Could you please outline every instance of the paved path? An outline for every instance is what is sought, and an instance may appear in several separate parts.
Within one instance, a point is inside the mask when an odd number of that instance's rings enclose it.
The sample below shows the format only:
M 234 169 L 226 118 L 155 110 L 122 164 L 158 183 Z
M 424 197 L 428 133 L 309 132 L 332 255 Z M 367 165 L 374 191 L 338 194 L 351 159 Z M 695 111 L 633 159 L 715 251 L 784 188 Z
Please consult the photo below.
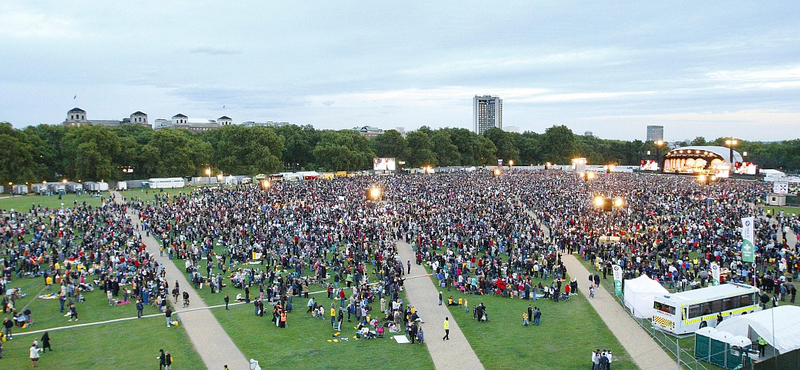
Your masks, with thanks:
M 213 315 L 208 309 L 198 309 L 208 307 L 192 288 L 184 273 L 180 270 L 166 257 L 159 257 L 159 244 L 153 237 L 149 237 L 143 234 L 142 239 L 151 255 L 166 269 L 167 280 L 172 284 L 175 279 L 179 282 L 182 290 L 190 293 L 191 310 L 176 311 L 196 350 L 202 359 L 207 369 L 222 369 L 226 363 L 231 370 L 249 369 L 249 361 L 234 343 Z M 131 218 L 134 228 L 139 229 L 139 216 L 129 210 L 128 214 Z M 167 329 L 165 319 L 160 325 L 159 330 L 180 330 L 175 328 Z M 116 201 L 121 201 L 122 197 L 120 193 L 113 192 Z
M 606 289 L 595 289 L 595 298 L 588 298 L 589 287 L 588 278 L 589 272 L 574 255 L 562 254 L 562 261 L 567 269 L 567 273 L 578 282 L 579 292 L 586 297 L 597 313 L 619 341 L 639 368 L 645 370 L 680 369 L 676 361 L 670 357 L 628 313 Z M 550 230 L 546 225 L 539 223 L 545 233 L 546 239 L 550 241 Z M 535 218 L 535 214 L 528 210 L 529 214 Z
M 409 304 L 415 307 L 424 321 L 425 342 L 436 369 L 467 369 L 472 370 L 485 369 L 461 331 L 455 319 L 445 305 L 438 306 L 438 295 L 439 291 L 427 274 L 418 277 L 405 280 L 404 289 Z M 401 240 L 397 240 L 397 246 L 399 254 L 403 262 L 416 260 L 415 254 L 411 246 Z M 450 329 L 450 340 L 446 341 L 440 340 L 444 335 L 443 324 L 445 317 L 449 317 Z M 418 275 L 426 270 L 422 267 L 412 263 L 411 276 Z

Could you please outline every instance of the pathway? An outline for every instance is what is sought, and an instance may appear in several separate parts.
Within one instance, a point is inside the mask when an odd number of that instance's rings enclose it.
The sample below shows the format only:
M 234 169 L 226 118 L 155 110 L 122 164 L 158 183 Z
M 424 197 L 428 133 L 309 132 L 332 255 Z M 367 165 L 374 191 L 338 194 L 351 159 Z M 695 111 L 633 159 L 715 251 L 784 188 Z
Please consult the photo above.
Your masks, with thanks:
M 577 280 L 579 286 L 578 290 L 589 302 L 614 335 L 619 341 L 639 368 L 643 370 L 656 370 L 680 368 L 675 360 L 670 357 L 628 313 L 606 289 L 595 289 L 595 298 L 588 298 L 589 287 L 588 278 L 589 272 L 574 255 L 562 254 L 562 261 L 571 277 Z M 547 240 L 551 240 L 549 227 L 539 222 L 545 234 Z M 538 220 L 535 214 L 527 210 L 531 216 Z
M 178 280 L 182 290 L 190 293 L 191 310 L 176 310 L 183 326 L 199 355 L 208 369 L 221 369 L 227 364 L 230 369 L 249 369 L 249 362 L 222 327 L 212 313 L 207 309 L 207 305 L 196 293 L 186 278 L 185 274 L 180 270 L 166 257 L 159 257 L 159 243 L 152 237 L 143 234 L 142 239 L 151 255 L 159 264 L 165 268 L 168 281 Z M 130 209 L 128 213 L 135 229 L 139 229 L 139 217 Z M 122 201 L 122 195 L 117 192 L 111 192 L 117 202 Z M 178 329 L 167 329 L 164 322 L 158 325 L 164 325 L 163 330 L 180 330 Z
M 404 280 L 404 289 L 409 304 L 415 307 L 424 321 L 425 340 L 436 369 L 465 369 L 476 370 L 485 368 L 480 361 L 461 331 L 455 319 L 445 305 L 438 306 L 438 295 L 439 291 L 427 274 L 417 277 Z M 397 240 L 398 251 L 403 263 L 416 260 L 415 254 L 411 246 L 401 240 Z M 443 324 L 445 317 L 449 317 L 450 329 L 450 341 L 441 341 L 444 334 Z M 424 271 L 422 267 L 412 263 L 412 274 L 417 275 Z

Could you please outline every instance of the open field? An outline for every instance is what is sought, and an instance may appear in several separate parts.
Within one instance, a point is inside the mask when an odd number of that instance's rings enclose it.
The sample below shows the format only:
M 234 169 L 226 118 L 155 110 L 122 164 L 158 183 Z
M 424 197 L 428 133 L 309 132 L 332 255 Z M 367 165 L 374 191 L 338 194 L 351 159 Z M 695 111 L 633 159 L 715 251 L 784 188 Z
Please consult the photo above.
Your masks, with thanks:
M 157 317 L 111 323 L 79 328 L 55 330 L 49 332 L 55 352 L 42 355 L 41 367 L 56 368 L 46 363 L 58 363 L 57 368 L 68 369 L 90 368 L 112 369 L 117 368 L 146 369 L 157 363 L 154 359 L 161 347 L 172 353 L 178 358 L 176 365 L 182 363 L 201 363 L 200 357 L 195 351 L 183 327 L 167 329 L 163 325 L 163 317 L 160 313 Z M 33 339 L 41 338 L 41 334 L 25 335 L 30 332 L 137 316 L 134 303 L 110 307 L 102 289 L 83 293 L 87 301 L 76 304 L 80 320 L 70 322 L 59 310 L 59 301 L 55 299 L 40 299 L 37 294 L 45 288 L 43 278 L 15 278 L 7 286 L 11 288 L 20 288 L 27 296 L 16 301 L 16 307 L 19 311 L 26 306 L 31 310 L 34 323 L 29 328 L 13 328 L 14 338 L 3 344 L 3 369 L 13 369 L 29 367 L 28 349 Z M 144 315 L 158 314 L 158 310 L 153 306 L 146 306 Z M 45 289 L 42 294 L 51 293 Z M 58 288 L 54 284 L 53 293 Z
M 100 206 L 102 201 L 100 197 L 93 196 L 85 193 L 79 196 L 72 193 L 62 195 L 60 200 L 58 195 L 43 196 L 34 194 L 20 195 L 16 195 L 12 196 L 4 194 L 0 199 L 0 210 L 7 210 L 13 209 L 22 212 L 27 212 L 33 205 L 51 208 L 58 208 L 62 205 L 67 208 L 71 208 L 75 203 L 81 204 L 85 202 L 89 205 L 96 206 Z M 108 199 L 108 193 L 104 193 L 104 198 Z
M 535 301 L 489 295 L 477 295 L 463 294 L 454 289 L 448 291 L 443 288 L 444 304 L 451 295 L 456 303 L 460 297 L 468 300 L 469 308 L 466 313 L 463 306 L 450 306 L 450 311 L 486 369 L 515 368 L 520 367 L 540 369 L 567 369 L 590 368 L 591 351 L 597 349 L 610 349 L 614 355 L 614 369 L 634 369 L 638 368 L 621 345 L 586 299 L 579 294 L 571 296 L 569 300 L 556 302 L 551 300 L 539 299 Z M 528 304 L 540 307 L 542 314 L 541 325 L 533 326 L 523 327 L 522 322 L 522 314 L 527 311 Z M 486 306 L 490 322 L 481 323 L 473 318 L 472 309 L 482 302 Z M 535 283 L 549 284 L 551 280 L 533 279 Z M 438 339 L 436 335 L 442 333 L 434 333 L 434 340 Z M 434 285 L 438 282 L 433 275 Z

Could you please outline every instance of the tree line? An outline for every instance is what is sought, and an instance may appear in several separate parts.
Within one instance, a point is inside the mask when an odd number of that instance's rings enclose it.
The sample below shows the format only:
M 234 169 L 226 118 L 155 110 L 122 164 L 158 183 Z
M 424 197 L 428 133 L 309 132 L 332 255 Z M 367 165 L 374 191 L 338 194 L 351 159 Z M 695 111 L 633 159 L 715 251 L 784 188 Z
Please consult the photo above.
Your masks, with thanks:
M 590 164 L 638 165 L 641 160 L 654 159 L 658 150 L 653 142 L 609 140 L 575 134 L 565 126 L 553 126 L 540 133 L 531 132 L 515 133 L 492 128 L 482 136 L 463 128 L 448 128 L 432 129 L 425 126 L 404 136 L 396 130 L 389 130 L 373 138 L 367 138 L 352 130 L 316 130 L 312 126 L 248 127 L 233 125 L 197 133 L 181 129 L 153 129 L 139 125 L 106 126 L 86 125 L 75 127 L 43 124 L 15 130 L 10 123 L 0 123 L 0 180 L 14 183 L 68 180 L 117 180 L 137 178 L 205 176 L 207 169 L 212 169 L 213 174 L 243 174 L 273 173 L 284 170 L 354 171 L 371 169 L 373 157 L 392 157 L 404 162 L 404 167 L 493 165 L 500 159 L 520 165 L 551 163 L 565 164 L 575 157 L 586 157 Z M 792 171 L 800 170 L 800 139 L 769 143 L 740 140 L 735 150 L 748 152 L 748 159 L 765 168 L 780 168 Z M 724 145 L 725 138 L 708 141 L 700 137 L 683 145 Z M 664 155 L 669 150 L 661 147 L 660 154 Z M 122 169 L 132 169 L 132 174 Z

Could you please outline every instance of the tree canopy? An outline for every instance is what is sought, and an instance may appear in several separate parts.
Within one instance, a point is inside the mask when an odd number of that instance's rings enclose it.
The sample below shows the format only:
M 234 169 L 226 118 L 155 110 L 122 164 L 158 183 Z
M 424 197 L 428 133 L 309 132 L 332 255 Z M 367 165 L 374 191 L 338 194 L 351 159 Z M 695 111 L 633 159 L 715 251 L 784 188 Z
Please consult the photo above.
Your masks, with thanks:
M 353 130 L 316 130 L 312 126 L 248 127 L 234 125 L 199 133 L 170 128 L 155 130 L 140 125 L 128 125 L 113 127 L 94 125 L 71 127 L 56 125 L 40 125 L 18 130 L 8 123 L 0 123 L 0 154 L 4 160 L 0 162 L 0 180 L 3 184 L 71 179 L 90 180 L 184 176 L 205 176 L 205 168 L 212 167 L 216 173 L 251 175 L 289 170 L 353 171 L 371 169 L 373 157 L 392 157 L 405 162 L 406 167 L 493 165 L 499 158 L 519 165 L 538 164 L 547 162 L 567 164 L 573 157 L 586 157 L 589 163 L 602 164 L 637 165 L 641 159 L 654 159 L 658 151 L 662 156 L 669 150 L 665 147 L 657 148 L 654 142 L 607 140 L 589 136 L 575 135 L 568 127 L 561 125 L 547 128 L 544 133 L 527 132 L 520 134 L 491 128 L 483 136 L 463 128 L 446 128 L 432 129 L 426 126 L 404 135 L 396 130 L 388 130 L 374 138 L 368 138 Z M 776 168 L 792 171 L 800 171 L 800 139 L 768 143 L 739 140 L 735 150 L 748 153 L 747 159 L 764 168 Z M 710 140 L 700 137 L 681 145 L 724 145 L 726 137 Z M 133 175 L 123 173 L 122 168 L 133 168 Z

